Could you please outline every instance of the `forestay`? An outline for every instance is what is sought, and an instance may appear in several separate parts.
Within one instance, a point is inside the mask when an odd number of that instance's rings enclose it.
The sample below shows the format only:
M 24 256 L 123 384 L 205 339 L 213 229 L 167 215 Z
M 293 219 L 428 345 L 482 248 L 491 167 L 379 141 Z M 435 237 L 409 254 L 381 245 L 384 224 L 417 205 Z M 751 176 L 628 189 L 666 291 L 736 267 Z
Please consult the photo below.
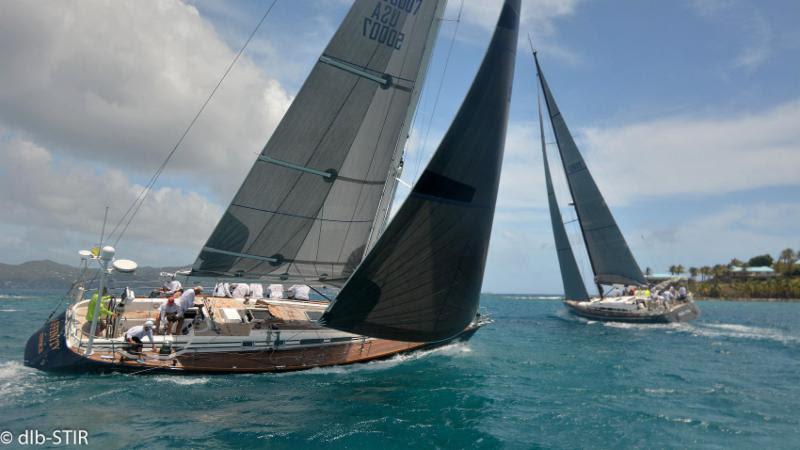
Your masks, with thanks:
M 193 275 L 236 276 L 317 282 L 336 285 L 343 283 L 361 260 L 371 228 L 383 225 L 374 219 L 391 168 L 397 164 L 406 135 L 410 110 L 414 108 L 444 2 L 432 0 L 357 0 L 314 67 L 286 114 L 266 145 L 225 213 L 200 253 L 193 267 Z
M 504 147 L 517 43 L 519 15 L 519 0 L 507 0 L 504 4 L 492 40 L 474 81 L 454 120 L 428 165 L 408 197 L 375 245 L 320 320 L 327 326 L 373 337 L 409 341 L 440 341 L 460 334 L 476 316 L 493 218 Z
M 538 58 L 534 55 L 541 85 L 565 172 L 595 276 L 595 281 L 599 284 L 632 284 L 641 285 L 645 284 L 645 279 L 609 209 L 584 161 L 558 108 L 539 65 Z
M 542 152 L 550 215 L 565 296 L 569 300 L 585 300 L 589 298 L 586 288 L 584 284 L 573 252 L 567 235 L 557 201 L 552 181 L 546 149 L 545 135 L 540 101 L 537 105 L 538 109 Z

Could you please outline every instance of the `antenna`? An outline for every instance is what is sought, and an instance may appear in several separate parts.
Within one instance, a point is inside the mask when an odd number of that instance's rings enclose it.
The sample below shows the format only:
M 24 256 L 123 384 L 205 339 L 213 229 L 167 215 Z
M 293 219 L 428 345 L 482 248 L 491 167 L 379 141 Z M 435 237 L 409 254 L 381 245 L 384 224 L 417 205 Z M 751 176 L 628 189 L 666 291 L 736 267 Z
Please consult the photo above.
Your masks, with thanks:
M 109 208 L 109 206 L 106 206 L 105 208 L 103 225 L 102 226 L 100 239 L 98 245 L 99 249 L 103 247 L 103 242 L 105 235 L 105 231 L 107 220 Z

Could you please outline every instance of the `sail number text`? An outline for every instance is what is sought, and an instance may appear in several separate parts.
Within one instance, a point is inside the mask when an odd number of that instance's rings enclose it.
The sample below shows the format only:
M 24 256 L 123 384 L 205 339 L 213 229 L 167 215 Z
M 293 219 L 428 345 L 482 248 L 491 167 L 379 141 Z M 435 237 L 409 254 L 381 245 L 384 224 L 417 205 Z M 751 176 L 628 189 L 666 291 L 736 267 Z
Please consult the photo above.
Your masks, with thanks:
M 423 0 L 383 0 L 377 2 L 370 16 L 364 18 L 362 35 L 370 39 L 399 50 L 402 46 L 405 34 L 400 32 L 396 29 L 402 12 L 414 15 L 418 12 Z

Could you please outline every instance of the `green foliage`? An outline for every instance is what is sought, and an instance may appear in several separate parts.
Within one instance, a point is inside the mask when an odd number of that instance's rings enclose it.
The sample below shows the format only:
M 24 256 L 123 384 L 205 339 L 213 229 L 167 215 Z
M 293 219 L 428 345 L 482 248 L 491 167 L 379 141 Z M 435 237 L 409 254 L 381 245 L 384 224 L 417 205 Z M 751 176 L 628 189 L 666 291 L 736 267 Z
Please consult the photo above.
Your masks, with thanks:
M 748 266 L 753 267 L 771 267 L 774 261 L 772 257 L 768 254 L 763 254 L 765 255 L 760 255 L 752 257 L 748 262 Z
M 782 250 L 776 262 L 769 254 L 753 256 L 746 263 L 734 257 L 728 264 L 717 264 L 713 266 L 689 267 L 689 289 L 699 298 L 744 299 L 800 299 L 800 264 L 796 263 L 800 253 L 790 248 Z M 735 266 L 744 269 L 748 267 L 772 267 L 781 276 L 760 277 L 744 272 L 731 271 Z M 686 269 L 681 265 L 671 265 L 668 270 L 673 275 L 685 273 Z M 647 275 L 652 272 L 647 268 Z
M 729 299 L 800 299 L 800 278 L 782 277 L 770 277 L 772 278 L 755 279 L 757 278 L 725 280 L 713 279 L 707 282 L 696 282 L 690 283 L 690 289 L 696 296 L 701 297 Z

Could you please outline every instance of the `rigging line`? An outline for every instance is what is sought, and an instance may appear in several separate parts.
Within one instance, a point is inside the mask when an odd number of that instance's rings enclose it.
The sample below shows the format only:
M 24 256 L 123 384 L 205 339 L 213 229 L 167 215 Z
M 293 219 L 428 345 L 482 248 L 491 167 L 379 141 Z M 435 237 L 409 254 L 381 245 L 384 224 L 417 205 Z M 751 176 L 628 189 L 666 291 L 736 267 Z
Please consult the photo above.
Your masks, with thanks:
M 444 82 L 446 73 L 449 63 L 454 45 L 461 21 L 464 0 L 462 0 L 459 7 L 458 15 L 455 21 L 456 23 L 452 37 L 450 42 L 440 80 L 434 100 L 434 104 L 428 122 L 425 135 L 421 146 L 417 148 L 417 157 L 415 163 L 415 173 L 412 182 L 416 181 L 419 174 L 420 168 L 422 161 L 422 152 L 426 147 L 433 120 L 436 112 Z
M 273 0 L 253 30 L 250 34 L 200 108 L 160 166 L 153 175 L 146 186 L 133 202 L 109 235 L 109 239 L 124 221 L 125 224 L 114 242 L 115 247 L 123 236 L 134 218 L 143 204 L 152 188 L 169 162 L 176 152 L 179 147 L 224 81 L 230 72 L 268 16 L 278 0 Z M 127 216 L 127 223 L 125 220 Z

